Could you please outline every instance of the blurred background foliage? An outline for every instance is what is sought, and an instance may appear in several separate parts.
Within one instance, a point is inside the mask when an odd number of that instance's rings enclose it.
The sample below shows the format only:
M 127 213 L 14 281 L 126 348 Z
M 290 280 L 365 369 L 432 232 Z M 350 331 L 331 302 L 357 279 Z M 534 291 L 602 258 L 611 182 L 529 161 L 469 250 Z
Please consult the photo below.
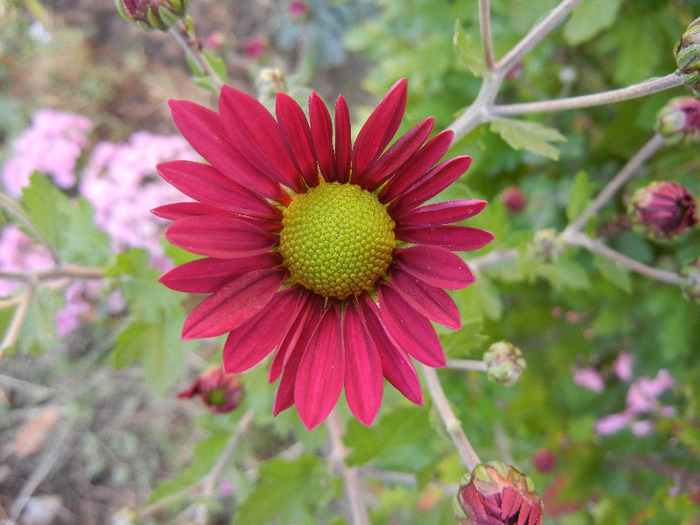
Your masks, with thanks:
M 671 97 L 689 94 L 685 88 L 676 89 L 610 106 L 526 117 L 556 129 L 566 137 L 557 161 L 514 149 L 483 125 L 452 146 L 450 155 L 472 154 L 473 167 L 438 199 L 484 198 L 490 202 L 485 211 L 468 223 L 496 233 L 490 251 L 517 250 L 517 259 L 482 268 L 475 285 L 453 294 L 463 316 L 462 331 L 439 331 L 449 358 L 479 359 L 491 343 L 505 339 L 523 349 L 528 369 L 512 388 L 490 382 L 482 372 L 440 371 L 443 386 L 466 432 L 484 462 L 495 458 L 517 465 L 532 477 L 545 503 L 545 524 L 580 525 L 697 523 L 700 518 L 700 366 L 700 306 L 684 299 L 679 289 L 629 272 L 582 249 L 569 247 L 557 261 L 542 263 L 527 249 L 536 231 L 549 228 L 561 231 L 652 135 L 655 115 Z M 197 404 L 173 398 L 206 364 L 219 362 L 222 340 L 185 344 L 178 339 L 185 314 L 197 302 L 160 287 L 150 251 L 142 247 L 115 247 L 92 223 L 90 203 L 76 199 L 80 186 L 61 190 L 37 175 L 19 199 L 19 206 L 67 264 L 97 267 L 104 272 L 101 289 L 77 329 L 62 338 L 56 333 L 54 314 L 66 301 L 60 286 L 39 286 L 14 351 L 0 366 L 0 507 L 7 518 L 18 499 L 58 496 L 54 523 L 144 523 L 185 523 L 202 504 L 215 523 L 254 524 L 346 523 L 343 483 L 330 452 L 324 427 L 307 433 L 293 410 L 271 417 L 275 386 L 268 385 L 265 365 L 244 374 L 244 403 L 231 414 L 211 414 Z M 331 102 L 341 92 L 349 98 L 356 131 L 375 103 L 399 77 L 408 77 L 408 105 L 402 131 L 433 114 L 437 131 L 445 128 L 474 100 L 482 82 L 461 63 L 452 43 L 458 26 L 480 47 L 476 0 L 375 0 L 370 2 L 312 1 L 304 20 L 290 20 L 287 2 L 232 3 L 192 0 L 190 9 L 200 37 L 220 31 L 226 43 L 216 51 L 225 59 L 231 84 L 252 93 L 260 67 L 273 65 L 288 74 L 290 88 L 310 86 Z M 135 130 L 174 134 L 164 100 L 182 97 L 212 106 L 212 96 L 190 83 L 180 49 L 162 33 L 144 33 L 122 21 L 109 1 L 0 1 L 0 162 L 12 157 L 12 146 L 38 108 L 49 107 L 88 116 L 94 124 L 89 141 L 125 141 Z M 569 19 L 526 56 L 506 81 L 497 101 L 504 104 L 587 94 L 621 87 L 676 70 L 672 50 L 686 26 L 700 13 L 700 2 L 673 0 L 585 0 Z M 372 524 L 454 523 L 451 500 L 464 469 L 426 394 L 426 408 L 416 407 L 388 387 L 379 417 L 368 429 L 341 407 L 349 465 L 358 467 L 367 485 Z M 659 244 L 615 226 L 624 209 L 624 196 L 654 180 L 674 180 L 700 196 L 700 160 L 696 146 L 663 148 L 585 228 L 622 253 L 651 266 L 676 270 L 700 257 L 699 229 Z M 638 378 L 653 378 L 664 368 L 676 382 L 661 400 L 674 411 L 647 415 L 653 431 L 640 437 L 627 428 L 606 437 L 595 432 L 597 420 L 625 410 L 630 384 Z M 558 1 L 492 0 L 492 27 L 496 58 L 503 56 Z M 20 449 L 17 436 L 41 415 L 38 425 L 50 431 L 29 453 Z M 593 368 L 604 382 L 595 392 L 574 382 L 575 370 Z M 236 428 L 246 430 L 223 472 L 215 469 Z M 528 204 L 516 214 L 502 200 L 503 191 L 520 188 Z M 633 356 L 632 377 L 625 381 L 613 372 L 613 363 L 622 353 Z M 103 306 L 104 298 L 120 289 L 126 306 L 116 312 Z M 246 43 L 254 37 L 268 46 L 263 56 L 246 55 Z M 177 265 L 191 256 L 163 243 L 165 254 Z M 17 304 L 0 309 L 0 329 L 8 329 Z M 204 490 L 201 483 L 213 470 L 219 474 L 213 489 Z M 18 218 L 5 208 L 2 225 Z M 242 427 L 250 410 L 254 423 Z

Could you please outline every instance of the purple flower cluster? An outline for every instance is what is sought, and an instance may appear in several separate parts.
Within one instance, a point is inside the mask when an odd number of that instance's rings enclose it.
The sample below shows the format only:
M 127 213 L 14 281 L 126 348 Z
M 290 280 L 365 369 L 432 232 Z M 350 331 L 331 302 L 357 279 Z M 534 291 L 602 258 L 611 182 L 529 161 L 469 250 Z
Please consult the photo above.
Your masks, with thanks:
M 199 158 L 182 137 L 157 135 L 144 131 L 137 131 L 127 142 L 116 144 L 109 142 L 97 143 L 82 173 L 79 190 L 92 205 L 95 211 L 95 219 L 97 227 L 109 234 L 116 252 L 133 247 L 145 248 L 151 253 L 153 265 L 166 270 L 170 265 L 163 253 L 160 241 L 165 222 L 152 215 L 150 210 L 181 197 L 180 193 L 157 176 L 155 167 L 158 163 L 174 159 L 198 160 Z
M 37 111 L 32 118 L 31 126 L 13 144 L 14 156 L 3 166 L 2 175 L 4 185 L 10 195 L 16 197 L 20 195 L 22 188 L 28 185 L 30 176 L 35 171 L 48 174 L 59 188 L 70 188 L 76 184 L 76 164 L 88 142 L 87 134 L 92 128 L 92 123 L 87 117 L 45 108 Z
M 199 160 L 198 156 L 182 137 L 158 135 L 143 131 L 136 132 L 124 143 L 99 142 L 90 151 L 84 168 L 78 170 L 78 162 L 88 145 L 87 133 L 92 129 L 92 122 L 85 117 L 49 109 L 41 109 L 34 115 L 30 127 L 14 142 L 12 156 L 2 168 L 2 179 L 7 192 L 14 197 L 19 196 L 34 171 L 48 175 L 57 186 L 65 189 L 76 187 L 94 208 L 96 226 L 110 236 L 115 252 L 135 247 L 146 249 L 151 255 L 153 263 L 163 270 L 171 266 L 159 242 L 166 222 L 151 214 L 149 210 L 182 197 L 180 193 L 156 175 L 155 167 L 158 163 L 175 159 Z M 0 270 L 31 271 L 53 267 L 55 263 L 46 249 L 37 244 L 14 224 L 9 224 L 0 231 Z M 103 296 L 102 283 L 98 281 L 72 282 L 65 290 L 65 305 L 57 314 L 55 320 L 59 336 L 68 335 L 80 322 L 94 318 L 94 305 Z M 105 306 L 107 313 L 114 314 L 124 309 L 123 299 L 118 291 L 107 296 Z M 20 287 L 17 282 L 0 281 L 0 297 L 12 294 Z

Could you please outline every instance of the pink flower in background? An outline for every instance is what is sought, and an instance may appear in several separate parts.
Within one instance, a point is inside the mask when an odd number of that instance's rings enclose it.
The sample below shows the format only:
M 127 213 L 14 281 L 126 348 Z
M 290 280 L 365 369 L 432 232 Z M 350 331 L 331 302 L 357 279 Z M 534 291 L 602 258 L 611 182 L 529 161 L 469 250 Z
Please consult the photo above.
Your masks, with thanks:
M 612 414 L 599 419 L 595 422 L 595 431 L 597 435 L 602 436 L 613 435 L 625 429 L 633 420 L 633 415 L 626 411 L 620 413 Z
M 296 0 L 297 1 L 292 1 L 289 7 L 289 15 L 292 21 L 296 21 L 305 18 L 309 15 L 310 9 L 309 5 L 305 2 Z
M 13 143 L 13 154 L 3 167 L 2 176 L 4 185 L 10 195 L 16 197 L 20 195 L 22 188 L 28 185 L 30 176 L 35 171 L 49 175 L 57 186 L 63 188 L 69 188 L 76 184 L 76 163 L 88 142 L 87 134 L 92 128 L 92 122 L 87 118 L 82 116 L 50 109 L 40 109 L 33 116 L 31 126 Z
M 42 246 L 36 243 L 28 236 L 22 232 L 17 224 L 7 224 L 0 234 L 0 269 L 13 271 L 38 270 L 52 267 L 55 263 L 48 251 Z M 18 289 L 20 283 L 0 280 L 0 297 L 9 295 Z
M 263 37 L 254 37 L 247 40 L 244 47 L 244 51 L 245 55 L 254 60 L 261 60 L 267 53 L 269 49 L 269 43 L 267 39 Z
M 433 368 L 446 365 L 445 356 L 431 320 L 456 330 L 462 326 L 459 311 L 444 289 L 461 289 L 475 282 L 471 269 L 454 251 L 475 250 L 491 242 L 493 234 L 477 228 L 451 224 L 477 215 L 487 203 L 478 199 L 424 204 L 460 177 L 468 168 L 472 158 L 463 155 L 437 164 L 451 144 L 453 133 L 445 130 L 429 140 L 434 119 L 424 119 L 388 148 L 403 118 L 407 93 L 406 80 L 397 81 L 370 116 L 353 143 L 348 108 L 342 96 L 336 103 L 334 125 L 325 103 L 315 93 L 310 96 L 308 121 L 303 109 L 290 97 L 278 92 L 275 118 L 255 99 L 225 85 L 220 94 L 218 113 L 188 101 L 170 101 L 176 126 L 210 164 L 179 161 L 159 165 L 160 176 L 199 202 L 170 204 L 153 212 L 174 221 L 165 234 L 170 243 L 205 257 L 177 267 L 160 278 L 166 286 L 182 292 L 211 294 L 189 314 L 183 329 L 183 339 L 205 338 L 228 334 L 223 353 L 225 371 L 238 373 L 249 369 L 274 351 L 268 381 L 281 378 L 273 410 L 276 414 L 294 405 L 307 429 L 315 427 L 327 417 L 344 389 L 350 410 L 363 424 L 371 425 L 381 405 L 384 377 L 413 402 L 422 404 L 422 392 L 411 357 Z
M 633 376 L 633 372 L 632 368 L 634 359 L 632 354 L 628 352 L 621 352 L 612 364 L 612 371 L 620 380 L 626 382 L 631 380 Z
M 573 381 L 577 385 L 597 393 L 603 392 L 605 385 L 603 378 L 597 370 L 591 367 L 587 367 L 574 370 Z
M 171 201 L 182 195 L 155 175 L 155 167 L 158 163 L 176 158 L 195 160 L 199 158 L 186 141 L 179 136 L 164 136 L 140 131 L 133 134 L 127 142 L 118 144 L 103 142 L 96 145 L 82 174 L 80 186 L 80 191 L 95 209 L 95 218 L 97 227 L 108 233 L 112 240 L 114 250 L 119 251 L 133 247 L 146 248 L 151 254 L 155 265 L 163 269 L 169 267 L 169 262 L 165 259 L 160 242 L 164 222 L 150 214 L 149 210 Z

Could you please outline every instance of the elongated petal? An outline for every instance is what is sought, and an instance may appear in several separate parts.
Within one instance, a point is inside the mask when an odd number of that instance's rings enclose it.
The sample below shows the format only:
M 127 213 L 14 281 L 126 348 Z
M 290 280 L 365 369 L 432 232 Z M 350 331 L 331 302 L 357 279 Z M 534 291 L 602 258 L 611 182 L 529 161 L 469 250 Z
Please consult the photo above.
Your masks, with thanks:
M 182 218 L 169 225 L 165 235 L 167 240 L 173 244 L 193 253 L 219 258 L 235 258 L 262 254 L 268 252 L 277 242 L 274 236 L 248 221 L 236 217 L 210 216 L 194 216 Z
M 232 281 L 203 301 L 190 313 L 184 324 L 182 336 L 184 340 L 217 336 L 232 330 L 259 312 L 273 297 L 286 277 L 286 272 L 278 269 L 264 269 L 247 273 Z
M 383 319 L 392 336 L 400 347 L 419 361 L 429 366 L 436 367 L 445 366 L 446 362 L 438 336 L 427 318 L 414 310 L 388 283 L 383 283 L 378 286 L 379 304 Z
M 218 114 L 197 104 L 186 101 L 170 100 L 169 102 L 174 122 L 184 137 L 202 157 L 223 174 L 262 195 L 282 203 L 288 202 L 289 197 L 287 193 L 283 191 L 278 182 L 270 178 L 256 167 L 231 143 L 228 135 Z
M 278 219 L 280 215 L 279 210 L 221 173 L 211 166 L 195 162 L 185 161 L 175 161 L 158 164 L 157 169 L 162 178 L 190 197 L 203 203 L 218 207 L 226 211 L 258 218 L 269 218 Z
M 419 150 L 428 138 L 432 130 L 434 119 L 432 117 L 422 121 L 397 140 L 382 156 L 368 165 L 366 169 L 353 181 L 369 191 L 374 191 L 379 187 Z
M 287 333 L 297 313 L 301 294 L 296 286 L 277 293 L 263 309 L 243 324 L 232 330 L 229 334 L 225 344 L 223 354 L 224 368 L 227 373 L 240 373 L 247 370 L 259 362 L 273 350 Z
M 345 371 L 345 354 L 343 344 L 339 308 L 335 305 L 331 305 L 325 312 L 307 347 L 297 371 L 294 398 L 300 418 L 304 424 L 309 430 L 320 424 L 328 415 L 337 401 L 342 390 Z
M 401 168 L 386 184 L 379 193 L 379 200 L 385 203 L 394 199 L 400 195 L 422 178 L 443 156 L 448 150 L 454 135 L 452 131 L 447 130 L 438 134 L 425 144 L 425 146 L 412 156 L 411 161 Z
M 302 175 L 307 185 L 314 186 L 318 185 L 318 169 L 313 147 L 311 133 L 307 119 L 301 107 L 289 95 L 279 92 L 276 99 L 276 114 L 283 134 L 289 145 L 297 168 Z
M 471 163 L 471 157 L 467 156 L 462 156 L 450 159 L 437 166 L 405 192 L 388 205 L 388 210 L 392 215 L 399 214 L 404 210 L 408 208 L 413 208 L 423 203 L 437 195 L 460 177 L 469 167 Z
M 305 349 L 320 320 L 324 305 L 323 298 L 317 295 L 307 291 L 301 287 L 297 287 L 303 295 L 300 304 L 296 317 L 292 323 L 292 327 L 287 333 L 277 348 L 273 357 L 270 367 L 268 378 L 268 382 L 272 383 L 277 380 L 287 365 L 289 358 L 300 347 L 302 354 Z
M 349 179 L 351 167 L 352 140 L 351 133 L 351 126 L 349 112 L 347 104 L 343 97 L 339 96 L 336 103 L 334 116 L 335 122 L 335 172 L 336 180 L 343 183 L 347 183 Z
M 302 190 L 303 184 L 300 175 L 291 158 L 289 150 L 280 132 L 278 124 L 265 107 L 253 97 L 224 85 L 220 94 L 219 103 L 222 123 L 231 141 L 251 163 L 258 167 L 271 178 L 295 190 Z
M 331 181 L 336 180 L 335 169 L 336 171 L 333 143 L 333 129 L 330 114 L 323 100 L 313 91 L 309 99 L 309 117 L 315 155 L 318 161 L 319 168 L 323 177 L 327 181 Z
M 353 174 L 360 176 L 371 162 L 375 161 L 382 153 L 394 136 L 401 122 L 405 110 L 407 95 L 407 79 L 401 79 L 394 84 L 367 120 L 358 134 L 353 148 L 352 163 Z
M 454 302 L 444 290 L 425 283 L 421 280 L 399 269 L 391 271 L 391 284 L 401 295 L 404 300 L 416 311 L 431 320 L 452 329 L 457 330 L 461 329 L 461 320 L 459 312 Z
M 345 393 L 348 404 L 352 412 L 360 422 L 368 426 L 374 421 L 381 405 L 383 390 L 383 377 L 381 361 L 374 342 L 367 329 L 363 317 L 357 308 L 355 301 L 350 300 L 345 302 L 345 310 L 343 316 L 343 336 L 346 360 L 345 385 Z
M 453 223 L 468 219 L 476 215 L 481 212 L 487 203 L 482 200 L 458 200 L 431 204 L 408 210 L 403 213 L 395 215 L 394 219 L 397 223 L 403 224 L 440 225 Z
M 470 285 L 475 281 L 475 276 L 469 267 L 463 259 L 447 249 L 434 246 L 424 246 L 418 245 L 399 251 L 396 255 L 395 259 L 399 267 L 415 277 L 430 285 L 447 289 L 460 289 Z
M 213 293 L 230 281 L 250 271 L 268 268 L 275 268 L 281 264 L 281 257 L 275 253 L 267 253 L 258 256 L 229 259 L 203 258 L 185 263 L 169 271 L 160 277 L 159 281 L 170 289 L 190 293 Z
M 396 237 L 412 243 L 430 245 L 441 246 L 453 251 L 468 251 L 480 248 L 488 244 L 494 239 L 494 235 L 490 232 L 477 228 L 459 226 L 453 225 L 431 226 L 402 226 L 396 228 Z
M 210 215 L 231 216 L 232 214 L 216 207 L 203 204 L 196 202 L 179 202 L 156 207 L 150 211 L 155 215 L 166 220 L 175 220 L 187 217 L 202 215 Z
M 366 294 L 362 294 L 359 298 L 366 325 L 373 339 L 380 357 L 384 377 L 400 392 L 408 399 L 419 406 L 423 404 L 422 391 L 418 377 L 410 357 L 394 343 L 393 339 L 388 334 L 388 330 L 385 326 L 378 308 L 373 300 Z
M 300 362 L 304 355 L 307 346 L 321 321 L 323 310 L 321 304 L 321 308 L 310 309 L 308 318 L 305 323 L 300 325 L 297 330 L 301 335 L 298 344 L 290 346 L 285 358 L 284 372 L 281 379 L 273 407 L 273 415 L 276 415 L 282 411 L 292 406 L 295 402 L 295 390 L 297 374 Z M 274 361 L 278 357 L 276 354 Z

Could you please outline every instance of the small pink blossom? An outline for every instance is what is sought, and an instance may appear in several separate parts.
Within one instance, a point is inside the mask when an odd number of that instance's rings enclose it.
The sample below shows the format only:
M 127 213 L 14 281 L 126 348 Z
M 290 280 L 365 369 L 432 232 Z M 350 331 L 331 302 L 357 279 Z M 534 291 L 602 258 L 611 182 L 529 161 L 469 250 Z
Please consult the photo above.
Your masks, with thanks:
M 244 51 L 247 56 L 252 59 L 257 61 L 262 59 L 267 53 L 269 48 L 269 43 L 267 39 L 263 37 L 254 37 L 247 40 L 244 47 Z
M 15 271 L 38 270 L 52 267 L 54 265 L 52 257 L 44 247 L 34 242 L 31 238 L 21 231 L 16 224 L 7 224 L 0 233 L 0 269 L 4 270 Z M 19 288 L 19 283 L 0 280 L 0 297 L 9 295 Z
M 633 418 L 632 414 L 628 412 L 618 413 L 609 415 L 597 420 L 595 427 L 596 434 L 600 436 L 606 436 L 615 434 L 626 428 L 632 420 Z
M 620 380 L 626 382 L 632 380 L 632 368 L 634 360 L 632 354 L 625 352 L 620 353 L 612 364 L 612 371 Z
M 574 371 L 573 382 L 577 385 L 587 389 L 596 393 L 600 393 L 604 390 L 605 386 L 604 380 L 598 371 L 591 367 L 585 367 L 587 368 L 575 369 Z

